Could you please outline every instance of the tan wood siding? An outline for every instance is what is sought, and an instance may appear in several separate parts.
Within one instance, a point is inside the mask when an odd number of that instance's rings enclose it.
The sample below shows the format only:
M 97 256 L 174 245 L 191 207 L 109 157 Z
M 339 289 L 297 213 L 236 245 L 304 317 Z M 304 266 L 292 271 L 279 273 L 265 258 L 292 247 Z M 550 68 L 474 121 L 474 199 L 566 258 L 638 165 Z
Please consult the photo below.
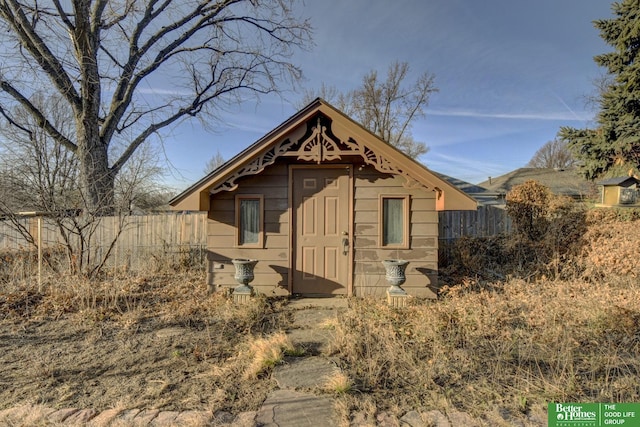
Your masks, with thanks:
M 380 173 L 370 167 L 354 168 L 353 259 L 353 293 L 358 296 L 370 295 L 383 297 L 388 286 L 381 260 L 393 258 L 402 258 L 411 261 L 407 270 L 407 281 L 402 287 L 413 296 L 433 297 L 437 279 L 438 237 L 438 218 L 435 192 L 422 187 L 404 188 L 405 178 Z M 278 163 L 268 169 L 269 173 L 241 179 L 236 191 L 219 193 L 212 196 L 207 233 L 209 267 L 208 283 L 217 287 L 236 287 L 231 258 L 250 258 L 259 260 L 255 270 L 256 278 L 252 284 L 258 292 L 268 295 L 284 295 L 288 290 L 290 259 L 288 172 L 286 164 Z M 379 241 L 380 195 L 410 195 L 409 249 L 382 248 Z M 237 245 L 235 229 L 234 197 L 238 194 L 264 194 L 264 248 L 244 248 Z
M 251 284 L 257 292 L 269 295 L 281 295 L 287 293 L 289 266 L 289 224 L 288 201 L 288 172 L 286 164 L 278 163 L 259 174 L 238 180 L 238 188 L 234 191 L 218 193 L 212 196 L 207 229 L 208 265 L 207 283 L 215 288 L 225 288 L 238 286 L 234 277 L 235 269 L 230 261 L 235 258 L 259 259 L 255 269 L 255 279 Z M 235 196 L 240 194 L 263 195 L 264 199 L 264 244 L 263 248 L 240 247 L 237 241 L 235 207 Z
M 438 216 L 436 210 L 436 193 L 422 187 L 408 189 L 404 187 L 405 180 L 401 177 L 382 174 L 369 167 L 354 170 L 354 293 L 358 296 L 370 295 L 375 296 L 383 296 L 389 286 L 385 279 L 385 271 L 381 261 L 385 259 L 400 258 L 411 261 L 406 271 L 407 280 L 403 287 L 410 295 L 425 297 L 435 297 L 434 289 L 437 285 L 438 229 Z M 381 247 L 379 240 L 379 194 L 392 195 L 410 195 L 410 249 L 389 249 Z

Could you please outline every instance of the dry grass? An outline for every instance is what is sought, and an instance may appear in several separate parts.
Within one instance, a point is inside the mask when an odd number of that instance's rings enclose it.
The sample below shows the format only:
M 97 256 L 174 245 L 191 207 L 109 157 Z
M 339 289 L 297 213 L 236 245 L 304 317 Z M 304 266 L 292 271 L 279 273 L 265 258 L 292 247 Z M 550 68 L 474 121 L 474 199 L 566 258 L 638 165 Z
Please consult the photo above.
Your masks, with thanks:
M 640 233 L 633 233 L 640 225 L 634 212 L 598 212 L 585 215 L 581 237 L 571 237 L 575 244 L 560 251 L 553 248 L 554 240 L 545 238 L 539 242 L 524 241 L 520 236 L 464 240 L 457 249 L 458 271 L 448 277 L 453 285 L 443 289 L 438 301 L 416 301 L 405 310 L 396 310 L 377 300 L 352 300 L 350 309 L 339 317 L 333 349 L 359 393 L 341 397 L 344 414 L 370 410 L 372 399 L 376 411 L 389 411 L 399 414 L 415 408 L 438 408 L 444 410 L 451 406 L 488 419 L 497 409 L 519 417 L 550 402 L 631 402 L 640 400 L 640 285 L 637 280 Z
M 276 300 L 270 302 L 262 298 L 256 299 L 246 307 L 235 306 L 224 294 L 209 294 L 200 274 L 165 272 L 166 273 L 112 277 L 90 280 L 76 276 L 50 278 L 39 292 L 33 280 L 0 284 L 0 305 L 3 309 L 1 313 L 6 318 L 41 319 L 56 319 L 66 315 L 87 321 L 112 321 L 121 324 L 131 326 L 150 317 L 159 318 L 166 322 L 184 325 L 199 325 L 211 318 L 223 322 L 233 322 L 242 328 L 245 322 L 249 333 L 253 325 L 264 320 L 273 310 L 264 311 L 265 307 L 272 303 L 279 304 Z
M 135 254 L 121 254 L 117 260 L 110 258 L 102 269 L 100 275 L 104 276 L 125 278 L 145 275 L 152 276 L 168 273 L 192 274 L 204 272 L 206 251 L 200 248 L 187 248 L 181 247 L 176 250 L 166 247 L 148 250 L 141 248 L 135 248 Z M 0 283 L 4 284 L 11 283 L 17 284 L 26 281 L 34 280 L 38 273 L 38 257 L 37 252 L 34 248 L 18 250 L 0 250 Z M 54 247 L 50 248 L 44 248 L 42 256 L 42 274 L 45 281 L 54 281 L 71 276 L 71 269 L 69 257 L 62 247 Z M 119 262 L 118 266 L 113 265 L 115 261 Z
M 342 367 L 355 382 L 355 388 L 375 398 L 377 410 L 406 410 L 441 406 L 443 395 L 449 404 L 478 415 L 497 406 L 516 413 L 526 412 L 530 405 L 556 401 L 630 402 L 640 400 L 640 287 L 633 281 L 595 285 L 583 281 L 530 283 L 522 280 L 513 280 L 505 283 L 494 284 L 491 290 L 471 291 L 463 285 L 450 290 L 441 301 L 420 303 L 401 311 L 390 308 L 380 301 L 354 300 L 350 310 L 340 318 L 334 350 L 342 360 Z
M 258 408 L 274 384 L 267 375 L 244 376 L 248 363 L 253 360 L 249 343 L 259 342 L 284 328 L 290 322 L 277 299 L 255 298 L 245 305 L 235 305 L 223 294 L 208 294 L 201 275 L 175 272 L 128 277 L 111 277 L 89 281 L 75 276 L 47 282 L 40 293 L 33 281 L 16 281 L 0 284 L 0 327 L 4 336 L 10 337 L 0 358 L 5 373 L 22 372 L 21 378 L 11 379 L 12 387 L 2 395 L 0 409 L 27 401 L 59 405 L 105 409 L 122 397 L 128 407 L 160 407 L 168 410 L 195 409 L 222 410 L 234 413 Z M 162 338 L 159 333 L 178 329 L 179 336 Z
M 324 391 L 331 394 L 341 395 L 353 391 L 354 384 L 347 374 L 341 371 L 337 371 L 337 372 L 327 378 L 323 387 Z
M 241 353 L 239 357 L 250 361 L 244 372 L 243 378 L 248 379 L 256 378 L 260 375 L 271 370 L 275 366 L 283 362 L 286 352 L 294 352 L 294 347 L 285 332 L 278 332 L 267 337 L 254 339 L 246 343 L 246 349 Z

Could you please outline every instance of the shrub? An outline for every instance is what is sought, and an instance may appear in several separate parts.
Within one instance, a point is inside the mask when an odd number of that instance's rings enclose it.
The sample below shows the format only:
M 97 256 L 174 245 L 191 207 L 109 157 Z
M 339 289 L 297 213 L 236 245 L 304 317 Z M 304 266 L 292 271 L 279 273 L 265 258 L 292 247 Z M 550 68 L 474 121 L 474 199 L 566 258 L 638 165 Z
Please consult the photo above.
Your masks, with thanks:
M 506 197 L 506 209 L 513 222 L 517 232 L 522 234 L 532 241 L 538 241 L 543 237 L 547 230 L 549 222 L 548 216 L 550 207 L 549 202 L 554 196 L 547 187 L 535 181 L 530 180 L 520 185 L 513 187 Z
M 537 275 L 542 274 L 557 277 L 573 277 L 580 273 L 569 260 L 578 253 L 583 245 L 583 238 L 587 226 L 585 206 L 577 203 L 568 197 L 555 195 L 546 187 L 534 181 L 528 181 L 523 184 L 516 186 L 508 193 L 506 208 L 515 226 L 516 231 L 507 242 L 507 254 L 518 262 L 518 270 Z

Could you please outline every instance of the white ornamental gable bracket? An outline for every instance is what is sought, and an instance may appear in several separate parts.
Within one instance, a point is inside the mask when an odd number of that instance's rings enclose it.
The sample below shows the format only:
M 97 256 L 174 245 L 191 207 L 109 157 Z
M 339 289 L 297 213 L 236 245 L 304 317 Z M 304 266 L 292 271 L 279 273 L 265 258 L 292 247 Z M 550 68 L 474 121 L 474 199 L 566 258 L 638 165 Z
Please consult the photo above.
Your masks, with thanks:
M 263 171 L 268 166 L 272 165 L 275 161 L 289 150 L 294 143 L 287 139 L 285 139 L 272 147 L 249 163 L 239 169 L 224 181 L 224 182 L 210 190 L 210 194 L 215 194 L 224 191 L 233 191 L 238 187 L 237 180 L 242 177 L 251 175 L 255 175 Z
M 366 144 L 357 141 L 350 136 L 347 141 L 342 141 L 335 137 L 331 137 L 327 131 L 327 127 L 322 124 L 319 116 L 316 125 L 312 127 L 311 133 L 306 139 L 296 142 L 291 142 L 288 138 L 278 143 L 246 165 L 236 171 L 223 182 L 210 190 L 210 194 L 215 194 L 224 191 L 233 191 L 238 187 L 237 180 L 241 177 L 258 174 L 271 165 L 280 157 L 295 157 L 299 160 L 315 162 L 319 164 L 325 161 L 339 160 L 344 156 L 360 156 L 365 163 L 372 166 L 381 173 L 399 175 L 405 178 L 404 188 L 409 188 L 427 187 L 416 180 L 406 172 Z M 428 189 L 438 192 L 439 198 L 441 191 L 438 187 Z
M 319 164 L 325 161 L 340 160 L 342 152 L 335 141 L 328 136 L 327 132 L 327 127 L 322 125 L 320 117 L 317 117 L 317 125 L 313 127 L 311 135 L 301 143 L 299 149 L 293 154 L 296 154 L 299 160 L 312 161 L 316 162 Z
M 378 172 L 389 174 L 399 175 L 405 178 L 405 182 L 403 186 L 408 189 L 417 188 L 424 188 L 435 191 L 438 195 L 438 199 L 441 195 L 441 191 L 438 187 L 429 188 L 415 179 L 409 174 L 400 168 L 383 156 L 375 152 L 375 151 L 365 144 L 361 143 L 350 137 L 344 144 L 350 149 L 352 154 L 359 154 L 366 164 L 373 166 Z

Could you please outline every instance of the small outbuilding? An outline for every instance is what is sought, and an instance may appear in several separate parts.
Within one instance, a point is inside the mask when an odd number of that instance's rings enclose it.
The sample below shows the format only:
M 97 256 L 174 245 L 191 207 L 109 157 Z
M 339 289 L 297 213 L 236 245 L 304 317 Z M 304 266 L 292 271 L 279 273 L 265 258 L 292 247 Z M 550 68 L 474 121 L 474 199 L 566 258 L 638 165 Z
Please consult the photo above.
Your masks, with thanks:
M 208 211 L 208 284 L 216 289 L 236 286 L 232 258 L 257 259 L 253 284 L 256 291 L 268 295 L 384 295 L 387 287 L 382 259 L 403 259 L 410 262 L 403 287 L 411 296 L 434 297 L 437 286 L 438 251 L 438 210 L 476 210 L 476 201 L 444 179 L 382 140 L 321 99 L 317 99 L 249 147 L 170 201 L 173 210 Z
M 605 180 L 597 183 L 601 188 L 601 203 L 596 206 L 602 207 L 637 207 L 640 205 L 638 196 L 640 180 L 634 176 L 627 176 L 625 177 L 618 177 Z

